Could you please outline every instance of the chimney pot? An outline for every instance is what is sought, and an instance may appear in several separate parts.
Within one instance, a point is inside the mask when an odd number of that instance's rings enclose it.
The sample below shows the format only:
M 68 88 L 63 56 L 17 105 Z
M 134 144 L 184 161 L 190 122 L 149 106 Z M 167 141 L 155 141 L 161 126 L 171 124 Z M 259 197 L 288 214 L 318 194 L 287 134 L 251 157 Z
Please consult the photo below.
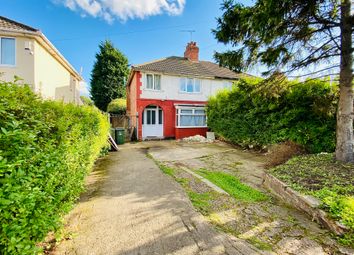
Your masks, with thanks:
M 187 44 L 186 49 L 184 53 L 184 57 L 189 59 L 191 61 L 199 62 L 199 49 L 196 43 L 192 41 Z

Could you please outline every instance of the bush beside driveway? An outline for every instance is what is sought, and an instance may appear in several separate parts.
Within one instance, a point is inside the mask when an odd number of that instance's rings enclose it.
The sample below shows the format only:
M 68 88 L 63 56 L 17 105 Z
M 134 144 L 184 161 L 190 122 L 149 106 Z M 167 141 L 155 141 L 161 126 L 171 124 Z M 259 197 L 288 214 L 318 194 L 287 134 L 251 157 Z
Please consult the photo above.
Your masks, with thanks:
M 36 254 L 40 249 L 35 244 L 42 241 L 49 231 L 56 231 L 62 225 L 62 216 L 68 212 L 82 191 L 85 177 L 90 171 L 96 158 L 100 155 L 101 150 L 107 145 L 107 136 L 109 128 L 109 124 L 106 117 L 97 108 L 43 100 L 33 93 L 29 87 L 17 85 L 12 83 L 0 83 L 0 223 L 1 227 L 0 236 L 0 254 Z

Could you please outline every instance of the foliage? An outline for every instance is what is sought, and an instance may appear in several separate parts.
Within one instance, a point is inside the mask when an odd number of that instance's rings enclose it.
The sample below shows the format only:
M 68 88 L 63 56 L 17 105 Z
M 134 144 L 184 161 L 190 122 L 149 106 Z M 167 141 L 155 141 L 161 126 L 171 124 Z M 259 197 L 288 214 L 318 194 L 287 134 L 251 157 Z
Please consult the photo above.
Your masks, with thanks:
M 261 63 L 274 68 L 273 70 L 279 70 L 288 65 L 288 69 L 291 70 L 323 62 L 332 66 L 338 67 L 338 65 L 333 65 L 334 61 L 338 63 L 338 56 L 340 51 L 339 38 L 339 30 L 341 15 L 340 6 L 337 1 L 328 0 L 316 1 L 308 1 L 286 0 L 282 1 L 274 0 L 258 0 L 251 6 L 245 6 L 234 0 L 225 0 L 221 8 L 223 12 L 222 16 L 217 19 L 218 23 L 217 28 L 213 31 L 218 41 L 231 44 L 236 49 L 222 53 L 216 53 L 215 56 L 219 63 L 232 69 L 238 71 L 245 70 L 249 65 Z
M 128 64 L 128 60 L 118 49 L 114 48 L 113 44 L 109 41 L 105 41 L 99 45 L 100 52 L 96 54 L 96 61 L 93 68 L 92 72 L 91 85 L 91 97 L 97 107 L 102 111 L 106 111 L 108 105 L 113 99 L 120 98 L 124 98 L 126 93 L 125 88 L 125 83 L 127 79 L 129 72 Z
M 268 251 L 272 251 L 272 245 L 261 240 L 255 236 L 253 236 L 248 239 L 247 240 L 253 245 L 257 248 L 261 250 Z
M 251 145 L 260 147 L 265 145 L 278 143 L 289 140 L 304 146 L 308 150 L 313 152 L 328 151 L 333 151 L 335 147 L 335 119 L 337 96 L 337 87 L 331 85 L 324 80 L 309 80 L 305 82 L 289 81 L 281 77 L 273 76 L 269 80 L 251 79 L 246 79 L 238 81 L 231 91 L 222 91 L 215 96 L 209 99 L 207 111 L 208 117 L 208 126 L 215 132 L 231 142 L 244 146 Z M 281 82 L 273 82 L 274 79 L 281 79 Z
M 107 107 L 107 112 L 117 114 L 124 114 L 126 113 L 127 103 L 125 98 L 117 98 L 119 99 L 115 99 L 110 102 Z
M 261 192 L 250 187 L 244 184 L 236 177 L 232 175 L 223 172 L 219 172 L 203 170 L 199 170 L 196 172 L 230 194 L 233 197 L 244 201 L 255 202 L 263 201 L 269 199 L 266 195 Z
M 101 150 L 107 143 L 109 124 L 106 117 L 95 107 L 79 106 L 51 101 L 44 101 L 35 95 L 28 86 L 21 86 L 11 83 L 0 83 L 0 223 L 1 227 L 0 238 L 0 254 L 36 254 L 40 248 L 34 246 L 43 239 L 49 231 L 54 231 L 60 226 L 62 216 L 68 211 L 83 189 L 83 178 L 88 174 Z
M 86 105 L 93 106 L 94 104 L 92 100 L 88 97 L 81 95 L 80 98 L 84 105 Z
M 212 205 L 212 201 L 216 199 L 217 195 L 216 192 L 211 191 L 202 193 L 198 193 L 193 190 L 190 186 L 190 180 L 186 178 L 177 177 L 176 170 L 177 172 L 179 171 L 166 165 L 155 160 L 154 159 L 151 154 L 148 154 L 148 157 L 152 158 L 159 167 L 162 172 L 172 177 L 184 188 L 194 207 L 200 212 L 204 215 L 208 215 L 211 211 Z
M 169 167 L 162 164 L 159 164 L 159 169 L 160 167 L 161 171 L 168 175 L 173 177 L 174 175 L 174 169 Z
M 216 53 L 215 57 L 220 64 L 236 71 L 244 70 L 253 65 L 260 63 L 266 65 L 269 69 L 266 74 L 277 72 L 293 73 L 297 70 L 296 76 L 302 76 L 323 77 L 324 75 L 339 76 L 340 93 L 338 105 L 341 113 L 337 116 L 336 139 L 336 159 L 345 162 L 354 162 L 353 145 L 354 147 L 353 128 L 353 92 L 352 88 L 353 80 L 353 52 L 354 15 L 352 11 L 353 0 L 343 0 L 339 1 L 325 0 L 300 1 L 296 0 L 258 0 L 251 6 L 244 6 L 234 0 L 224 0 L 222 16 L 218 20 L 218 25 L 214 33 L 219 42 L 231 45 L 235 48 L 224 53 Z M 299 73 L 300 70 L 308 73 Z
M 216 195 L 215 194 L 214 192 L 210 192 L 198 193 L 193 191 L 189 188 L 188 190 L 187 188 L 187 194 L 191 201 L 194 207 L 200 212 L 204 215 L 208 215 L 211 213 L 212 207 L 212 201 L 215 200 Z
M 300 156 L 289 160 L 286 164 L 281 165 L 270 170 L 273 175 L 290 185 L 293 188 L 303 193 L 312 195 L 318 198 L 322 203 L 322 208 L 330 214 L 334 218 L 349 228 L 349 232 L 339 239 L 343 244 L 354 246 L 354 179 L 351 177 L 354 170 L 354 164 L 347 164 L 334 160 L 334 155 L 326 153 Z

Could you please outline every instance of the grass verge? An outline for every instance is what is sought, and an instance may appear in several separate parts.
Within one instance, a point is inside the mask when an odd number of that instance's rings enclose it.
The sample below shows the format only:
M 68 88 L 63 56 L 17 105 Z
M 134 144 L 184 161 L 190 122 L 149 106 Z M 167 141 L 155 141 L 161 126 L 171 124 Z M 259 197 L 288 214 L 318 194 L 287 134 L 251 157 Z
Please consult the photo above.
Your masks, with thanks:
M 288 184 L 294 189 L 304 194 L 308 194 L 318 198 L 322 202 L 321 207 L 333 218 L 346 226 L 350 230 L 343 236 L 338 238 L 342 244 L 354 247 L 354 164 L 345 164 L 334 160 L 333 154 L 325 153 L 320 154 L 306 155 L 293 158 L 286 163 L 269 170 L 271 174 Z
M 268 196 L 259 191 L 254 189 L 249 186 L 244 184 L 236 177 L 232 175 L 223 172 L 219 172 L 203 170 L 198 170 L 196 172 L 216 185 L 224 190 L 228 193 L 233 197 L 237 199 L 249 202 L 258 202 L 267 200 Z

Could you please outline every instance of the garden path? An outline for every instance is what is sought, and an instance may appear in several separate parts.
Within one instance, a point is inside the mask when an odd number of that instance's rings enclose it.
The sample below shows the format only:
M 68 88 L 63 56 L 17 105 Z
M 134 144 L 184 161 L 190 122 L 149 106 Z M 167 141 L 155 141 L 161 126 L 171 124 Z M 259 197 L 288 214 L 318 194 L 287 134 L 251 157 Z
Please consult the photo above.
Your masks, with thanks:
M 182 187 L 171 178 L 163 174 L 153 160 L 146 155 L 148 147 L 159 148 L 167 153 L 170 149 L 179 147 L 174 141 L 166 142 L 152 142 L 122 145 L 120 151 L 111 153 L 106 157 L 98 161 L 94 170 L 87 180 L 87 190 L 71 213 L 67 216 L 64 239 L 52 253 L 57 254 L 112 254 L 116 255 L 127 254 L 247 254 L 267 254 L 267 252 L 262 252 L 245 241 L 217 231 L 194 209 Z M 200 156 L 221 151 L 220 147 L 207 146 L 198 150 L 188 150 L 188 145 L 185 149 L 174 151 L 181 157 Z M 227 147 L 221 147 L 221 150 L 227 150 Z

